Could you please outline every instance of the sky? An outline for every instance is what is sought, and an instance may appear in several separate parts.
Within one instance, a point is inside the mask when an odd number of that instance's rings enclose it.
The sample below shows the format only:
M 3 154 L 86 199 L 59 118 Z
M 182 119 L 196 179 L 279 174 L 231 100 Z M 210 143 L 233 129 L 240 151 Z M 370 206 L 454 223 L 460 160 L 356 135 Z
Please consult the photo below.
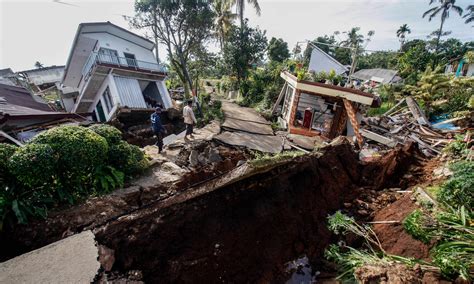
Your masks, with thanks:
M 297 42 L 313 39 L 320 35 L 331 34 L 335 31 L 345 31 L 353 27 L 360 27 L 363 33 L 374 30 L 375 34 L 366 49 L 373 50 L 396 50 L 400 46 L 395 31 L 403 24 L 407 23 L 413 32 L 406 38 L 411 39 L 419 38 L 426 39 L 426 35 L 439 28 L 440 18 L 435 18 L 430 22 L 422 17 L 423 12 L 429 9 L 429 0 L 259 0 L 262 11 L 261 16 L 257 16 L 251 6 L 247 4 L 246 15 L 251 26 L 259 26 L 262 30 L 266 30 L 268 39 L 272 37 L 282 38 L 287 41 L 291 50 Z M 133 16 L 134 0 L 60 0 L 69 4 L 56 3 L 58 0 L 0 0 L 0 69 L 11 67 L 15 72 L 34 68 L 34 62 L 39 61 L 46 66 L 65 64 L 79 23 L 109 21 L 125 28 L 131 29 L 122 15 Z M 452 13 L 446 23 L 444 30 L 453 31 L 450 36 L 465 41 L 474 41 L 474 27 L 466 24 L 457 14 Z M 472 3 L 473 0 L 457 0 L 456 4 L 463 8 Z M 159 53 L 165 55 L 164 46 L 159 46 Z M 145 31 L 131 30 L 144 36 Z

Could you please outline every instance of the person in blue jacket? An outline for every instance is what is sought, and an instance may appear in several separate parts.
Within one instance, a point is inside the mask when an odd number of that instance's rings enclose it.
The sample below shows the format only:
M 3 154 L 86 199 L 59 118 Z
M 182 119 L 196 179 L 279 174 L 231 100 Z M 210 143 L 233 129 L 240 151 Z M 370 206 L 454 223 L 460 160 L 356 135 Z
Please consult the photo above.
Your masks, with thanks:
M 157 142 L 155 144 L 158 148 L 159 149 L 159 153 L 161 153 L 163 149 L 163 137 L 165 133 L 166 135 L 166 131 L 162 124 L 161 118 L 160 116 L 162 112 L 162 110 L 160 107 L 156 107 L 155 111 L 151 116 L 151 121 L 152 129 L 154 134 L 157 138 Z

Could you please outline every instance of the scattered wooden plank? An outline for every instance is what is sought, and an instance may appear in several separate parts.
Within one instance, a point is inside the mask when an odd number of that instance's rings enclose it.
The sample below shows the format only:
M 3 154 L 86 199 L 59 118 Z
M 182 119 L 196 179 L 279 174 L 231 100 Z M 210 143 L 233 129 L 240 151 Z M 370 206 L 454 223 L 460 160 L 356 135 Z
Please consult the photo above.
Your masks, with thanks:
M 397 144 L 398 143 L 394 140 L 390 138 L 386 137 L 365 129 L 360 129 L 360 134 L 368 139 L 369 139 L 387 146 L 390 147 L 395 147 Z
M 276 110 L 281 102 L 281 101 L 285 95 L 287 87 L 287 83 L 285 80 L 285 82 L 277 99 L 277 100 L 272 109 L 272 114 L 276 112 Z
M 19 146 L 23 146 L 23 144 L 18 140 L 11 136 L 5 132 L 1 130 L 0 131 L 0 135 L 11 141 L 17 145 Z
M 411 97 L 407 97 L 406 100 L 408 107 L 410 110 L 410 111 L 414 117 L 417 122 L 422 125 L 430 125 L 429 121 L 428 120 L 421 109 L 416 101 Z
M 400 100 L 396 105 L 395 105 L 383 114 L 385 116 L 389 115 L 389 114 L 402 104 L 405 102 L 405 99 Z
M 414 134 L 410 134 L 409 137 L 419 144 L 419 145 L 429 149 L 430 150 L 438 154 L 442 153 L 441 152 L 427 143 L 423 141 Z

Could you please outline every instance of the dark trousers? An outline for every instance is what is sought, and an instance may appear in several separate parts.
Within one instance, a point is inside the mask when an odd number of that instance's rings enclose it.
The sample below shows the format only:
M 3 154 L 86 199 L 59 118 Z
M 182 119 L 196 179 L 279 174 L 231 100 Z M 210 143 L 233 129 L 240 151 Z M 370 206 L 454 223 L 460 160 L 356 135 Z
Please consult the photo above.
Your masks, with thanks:
M 156 134 L 157 140 L 155 144 L 159 149 L 159 151 L 160 153 L 163 149 L 163 134 L 160 132 L 154 132 L 155 136 Z
M 192 135 L 193 133 L 193 124 L 186 124 L 186 135 Z

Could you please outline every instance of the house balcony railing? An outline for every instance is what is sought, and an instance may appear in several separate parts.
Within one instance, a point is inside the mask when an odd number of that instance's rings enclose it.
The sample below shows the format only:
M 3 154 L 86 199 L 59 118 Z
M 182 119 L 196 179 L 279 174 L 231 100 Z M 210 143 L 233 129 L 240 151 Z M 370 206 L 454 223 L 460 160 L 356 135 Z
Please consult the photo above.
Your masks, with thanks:
M 93 52 L 89 57 L 84 66 L 82 70 L 82 74 L 84 78 L 87 78 L 90 74 L 91 69 L 97 64 L 106 64 L 124 68 L 129 69 L 133 69 L 143 71 L 148 71 L 165 73 L 168 71 L 164 65 L 153 62 L 149 62 L 138 60 L 131 58 L 119 57 L 114 55 L 97 53 L 98 52 Z

